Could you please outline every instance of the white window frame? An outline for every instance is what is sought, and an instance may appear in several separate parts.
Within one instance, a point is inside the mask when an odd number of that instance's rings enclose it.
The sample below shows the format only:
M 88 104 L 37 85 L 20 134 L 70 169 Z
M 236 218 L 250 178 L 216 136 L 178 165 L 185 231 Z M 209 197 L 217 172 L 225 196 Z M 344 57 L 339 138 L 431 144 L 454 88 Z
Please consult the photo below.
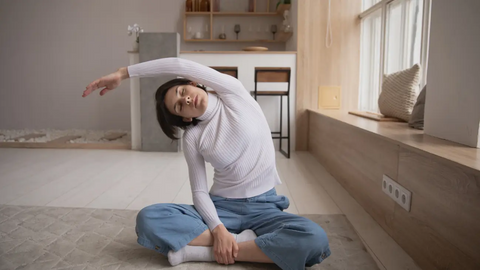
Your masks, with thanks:
M 381 26 L 380 49 L 380 60 L 379 73 L 379 92 L 381 91 L 381 87 L 383 83 L 383 76 L 385 73 L 385 68 L 386 40 L 387 18 L 387 8 L 390 3 L 403 0 L 382 0 L 361 13 L 358 17 L 363 20 L 371 14 L 381 9 Z M 433 0 L 423 0 L 423 8 L 421 44 L 421 48 L 420 63 L 422 68 L 421 71 L 421 76 L 420 87 L 423 88 L 426 84 L 427 80 L 428 60 L 429 34 L 430 24 L 431 2 Z M 361 100 L 359 100 L 359 108 L 361 104 Z M 406 26 L 401 26 L 403 30 Z M 402 44 L 403 47 L 403 41 Z

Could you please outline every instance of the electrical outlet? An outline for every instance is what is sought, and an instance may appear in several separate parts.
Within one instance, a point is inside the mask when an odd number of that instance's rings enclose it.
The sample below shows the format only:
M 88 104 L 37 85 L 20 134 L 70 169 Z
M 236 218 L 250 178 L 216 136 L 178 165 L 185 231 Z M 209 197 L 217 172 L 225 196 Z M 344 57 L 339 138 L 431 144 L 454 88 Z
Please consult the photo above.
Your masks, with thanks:
M 407 211 L 410 212 L 411 202 L 412 193 L 406 189 L 402 186 L 386 175 L 383 175 L 382 184 L 382 191 L 385 193 L 395 201 L 403 208 Z
M 396 187 L 398 190 L 399 196 L 397 197 L 396 198 L 397 203 L 401 206 L 407 211 L 409 212 L 411 207 L 411 192 L 406 189 L 397 183 L 396 182 Z

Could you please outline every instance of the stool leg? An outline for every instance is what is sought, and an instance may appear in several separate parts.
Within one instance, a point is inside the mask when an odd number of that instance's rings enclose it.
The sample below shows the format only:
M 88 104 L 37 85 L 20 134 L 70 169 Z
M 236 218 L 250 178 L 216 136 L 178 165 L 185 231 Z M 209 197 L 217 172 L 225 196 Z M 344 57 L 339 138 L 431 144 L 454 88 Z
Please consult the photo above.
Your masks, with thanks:
M 283 136 L 282 130 L 282 126 L 283 118 L 282 120 L 283 112 L 283 96 L 280 96 L 280 131 L 279 148 L 280 152 L 282 149 L 282 134 Z
M 259 72 L 255 71 L 254 82 L 255 86 L 254 84 L 254 98 L 257 102 L 257 73 Z
M 290 101 L 289 94 L 287 97 L 287 119 L 288 135 L 287 141 L 288 141 L 287 158 L 290 158 Z

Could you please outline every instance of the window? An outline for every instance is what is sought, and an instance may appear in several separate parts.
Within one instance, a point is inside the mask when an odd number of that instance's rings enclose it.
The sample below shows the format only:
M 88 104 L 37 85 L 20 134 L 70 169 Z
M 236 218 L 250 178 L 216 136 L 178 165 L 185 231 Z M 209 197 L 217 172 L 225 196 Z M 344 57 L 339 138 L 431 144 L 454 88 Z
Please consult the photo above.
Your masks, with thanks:
M 421 82 L 420 87 L 426 84 L 426 79 L 428 39 L 430 4 L 432 0 L 363 0 L 363 12 L 359 15 L 362 19 L 361 34 L 361 44 L 359 106 L 361 110 L 366 111 L 378 112 L 378 99 L 381 89 L 383 74 L 390 74 L 408 68 L 418 63 L 422 66 Z

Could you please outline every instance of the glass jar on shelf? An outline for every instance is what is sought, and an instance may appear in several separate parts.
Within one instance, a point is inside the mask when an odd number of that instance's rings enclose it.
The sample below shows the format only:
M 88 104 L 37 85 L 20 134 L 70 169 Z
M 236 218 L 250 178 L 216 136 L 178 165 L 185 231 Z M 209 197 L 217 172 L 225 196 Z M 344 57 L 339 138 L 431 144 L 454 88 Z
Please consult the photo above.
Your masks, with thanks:
M 210 1 L 208 0 L 201 0 L 200 7 L 200 11 L 203 12 L 209 12 L 210 10 Z

